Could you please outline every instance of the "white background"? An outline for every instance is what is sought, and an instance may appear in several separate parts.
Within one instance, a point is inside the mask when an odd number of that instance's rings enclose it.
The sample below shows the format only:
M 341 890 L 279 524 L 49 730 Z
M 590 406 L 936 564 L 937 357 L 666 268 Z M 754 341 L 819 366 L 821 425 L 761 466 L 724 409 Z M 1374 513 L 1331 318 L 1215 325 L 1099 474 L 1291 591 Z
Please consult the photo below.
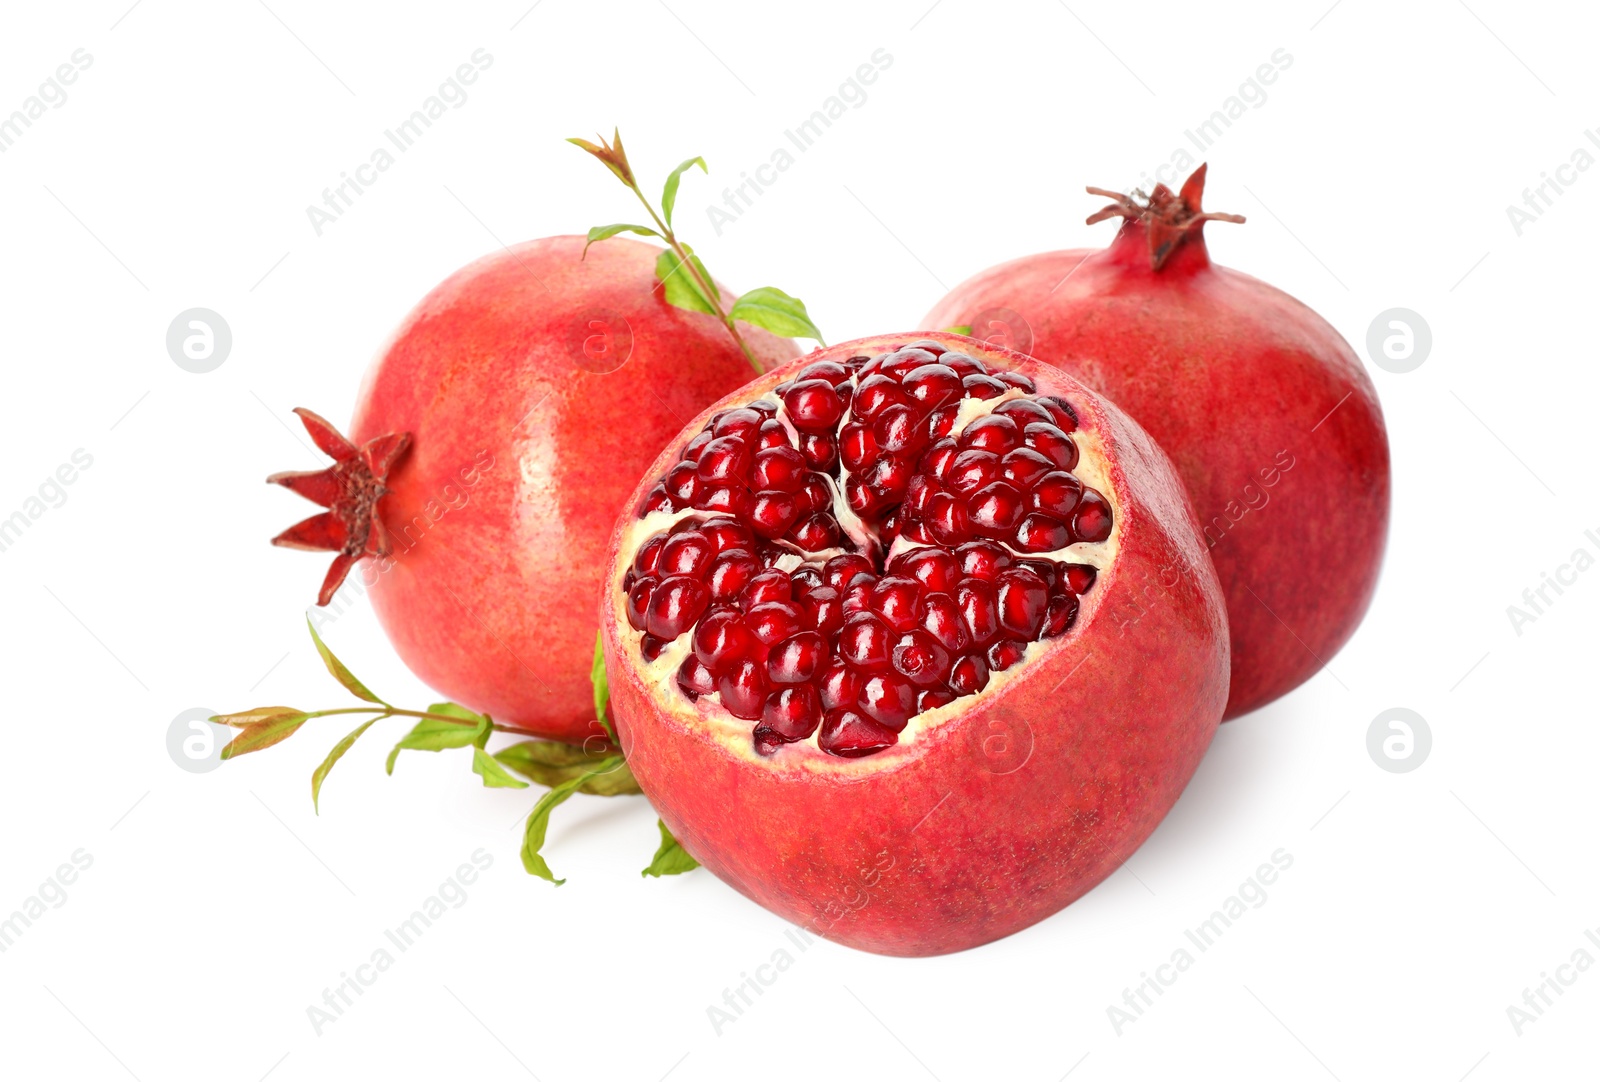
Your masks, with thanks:
M 1600 572 L 1586 573 L 1518 635 L 1506 611 L 1600 529 L 1593 484 L 1595 169 L 1517 235 L 1505 210 L 1582 146 L 1595 114 L 1594 18 L 1578 5 L 1472 1 L 1127 5 L 1035 3 L 584 4 L 324 5 L 298 0 L 9 5 L 0 44 L 0 114 L 16 107 L 79 47 L 94 57 L 69 94 L 0 155 L 5 378 L 0 518 L 13 513 L 80 447 L 94 463 L 0 560 L 6 690 L 0 916 L 21 904 L 80 848 L 94 863 L 0 958 L 0 1072 L 13 1077 L 278 1080 L 356 1076 L 580 1079 L 907 1078 L 1592 1078 L 1600 972 L 1589 970 L 1518 1036 L 1506 1010 L 1600 929 L 1595 843 L 1595 618 Z M 991 263 L 1035 250 L 1108 243 L 1083 184 L 1131 188 L 1280 47 L 1293 64 L 1212 147 L 1207 205 L 1251 220 L 1207 231 L 1215 259 L 1272 281 L 1320 310 L 1361 352 L 1376 313 L 1405 306 L 1432 326 L 1432 354 L 1408 375 L 1370 367 L 1387 415 L 1394 460 L 1393 532 L 1377 601 L 1351 644 L 1296 693 L 1223 729 L 1181 802 L 1129 865 L 1068 910 L 1012 939 L 952 957 L 907 962 L 818 943 L 798 953 L 780 922 L 704 873 L 644 881 L 656 820 L 644 801 L 577 797 L 556 813 L 546 850 L 563 888 L 522 874 L 518 824 L 537 791 L 484 791 L 460 753 L 409 754 L 386 779 L 377 731 L 339 764 L 313 817 L 306 780 L 341 725 L 201 774 L 174 765 L 166 731 L 185 709 L 344 705 L 310 648 L 300 615 L 325 561 L 265 545 L 307 506 L 261 478 L 317 461 L 285 423 L 297 404 L 346 420 L 363 366 L 404 312 L 449 271 L 505 243 L 628 219 L 631 196 L 563 138 L 619 126 L 650 188 L 681 158 L 703 153 L 713 172 L 685 179 L 678 223 L 718 276 L 742 288 L 773 283 L 805 299 L 830 340 L 911 328 L 946 288 Z M 495 61 L 454 109 L 319 238 L 304 213 L 478 47 Z M 894 62 L 853 109 L 719 237 L 703 211 L 881 47 Z M 319 1037 L 306 1011 L 478 849 L 494 863 L 452 910 Z M 1280 847 L 1294 859 L 1266 896 L 1120 1036 L 1106 1013 Z M 429 702 L 361 606 L 325 633 L 358 674 L 399 703 Z M 235 339 L 226 364 L 204 376 L 179 370 L 163 342 L 174 315 L 197 305 L 222 314 Z M 1434 739 L 1421 768 L 1391 774 L 1368 757 L 1368 724 L 1391 706 L 1419 711 Z M 743 1016 L 717 1033 L 706 1009 L 784 946 L 796 960 Z

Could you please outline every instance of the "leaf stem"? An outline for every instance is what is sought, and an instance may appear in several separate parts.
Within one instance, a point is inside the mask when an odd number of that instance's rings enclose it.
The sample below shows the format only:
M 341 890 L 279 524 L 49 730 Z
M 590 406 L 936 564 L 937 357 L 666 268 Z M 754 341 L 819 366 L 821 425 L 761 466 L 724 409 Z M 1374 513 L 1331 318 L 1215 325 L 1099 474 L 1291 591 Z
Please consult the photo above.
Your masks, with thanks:
M 476 726 L 476 722 L 450 715 L 411 710 L 386 705 L 380 706 L 339 708 L 308 712 L 304 715 L 307 720 L 318 717 L 371 713 L 381 718 L 400 716 L 464 726 Z M 491 722 L 491 730 L 538 738 L 540 734 L 522 728 Z

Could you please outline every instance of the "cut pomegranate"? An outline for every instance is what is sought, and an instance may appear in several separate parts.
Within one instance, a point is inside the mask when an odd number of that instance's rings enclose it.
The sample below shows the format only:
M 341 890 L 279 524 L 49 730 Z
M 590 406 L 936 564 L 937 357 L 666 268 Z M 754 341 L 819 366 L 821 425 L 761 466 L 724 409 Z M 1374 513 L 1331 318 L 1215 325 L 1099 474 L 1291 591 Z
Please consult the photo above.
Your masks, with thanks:
M 614 562 L 601 609 L 613 709 L 629 766 L 675 836 L 706 866 L 764 904 L 828 937 L 888 953 L 931 954 L 993 939 L 1048 915 L 1119 865 L 1177 797 L 1219 721 L 1227 692 L 1227 640 L 1221 595 L 1180 484 L 1164 456 L 1136 425 L 1074 380 L 1030 359 L 951 334 L 865 340 L 825 349 L 761 378 L 691 423 L 640 484 L 614 535 Z M 728 491 L 713 508 L 698 489 L 685 498 L 671 482 L 716 455 L 711 472 Z M 796 501 L 803 515 L 781 532 L 778 494 Z

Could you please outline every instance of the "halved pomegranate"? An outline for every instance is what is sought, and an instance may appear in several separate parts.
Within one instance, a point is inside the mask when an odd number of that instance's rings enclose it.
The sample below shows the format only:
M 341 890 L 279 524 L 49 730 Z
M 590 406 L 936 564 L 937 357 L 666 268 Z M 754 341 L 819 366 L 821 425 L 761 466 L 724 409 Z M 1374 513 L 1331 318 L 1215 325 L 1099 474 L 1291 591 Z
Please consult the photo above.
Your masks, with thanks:
M 1222 596 L 1191 511 L 1168 460 L 1137 425 L 1071 378 L 1032 359 L 952 334 L 866 339 L 821 350 L 761 377 L 697 418 L 656 462 L 618 525 L 601 607 L 613 711 L 630 768 L 676 838 L 710 870 L 768 908 L 831 939 L 882 953 L 921 955 L 964 949 L 1014 932 L 1064 907 L 1117 867 L 1154 828 L 1187 782 L 1220 720 L 1228 689 L 1228 643 Z

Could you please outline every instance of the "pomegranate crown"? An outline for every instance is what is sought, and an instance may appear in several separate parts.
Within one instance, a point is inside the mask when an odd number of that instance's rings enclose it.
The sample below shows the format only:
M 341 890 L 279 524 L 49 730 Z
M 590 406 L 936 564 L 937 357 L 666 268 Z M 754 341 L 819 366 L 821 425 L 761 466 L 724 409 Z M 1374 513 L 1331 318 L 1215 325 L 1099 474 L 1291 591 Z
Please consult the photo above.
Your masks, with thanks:
M 1088 193 L 1110 198 L 1114 202 L 1086 218 L 1086 224 L 1094 224 L 1113 216 L 1144 225 L 1148 240 L 1152 270 L 1159 271 L 1167 260 L 1191 234 L 1198 238 L 1205 221 L 1216 220 L 1242 224 L 1246 221 L 1242 215 L 1203 211 L 1201 205 L 1208 164 L 1202 163 L 1184 182 L 1179 192 L 1175 193 L 1164 184 L 1158 183 L 1148 197 L 1136 190 L 1132 196 L 1093 186 L 1085 188 Z

